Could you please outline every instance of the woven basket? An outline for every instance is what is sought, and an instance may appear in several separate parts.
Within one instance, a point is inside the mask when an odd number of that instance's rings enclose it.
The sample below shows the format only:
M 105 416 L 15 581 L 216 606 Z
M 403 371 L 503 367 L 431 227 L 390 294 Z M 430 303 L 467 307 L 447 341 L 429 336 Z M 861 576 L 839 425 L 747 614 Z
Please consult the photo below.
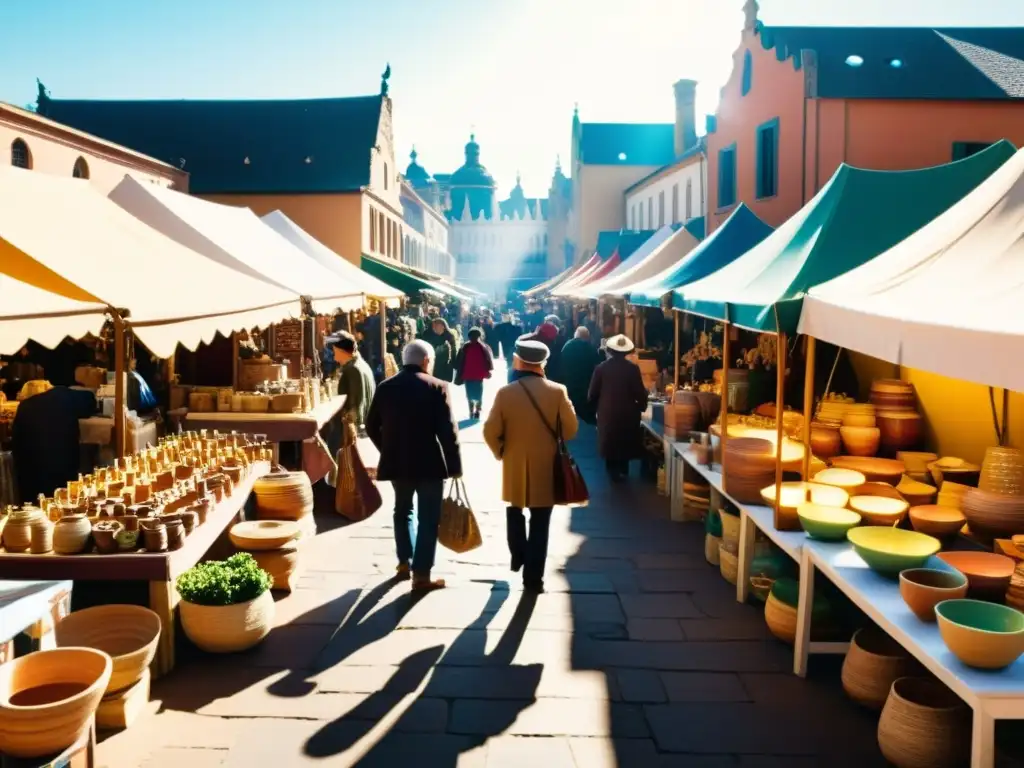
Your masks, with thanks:
M 126 689 L 141 679 L 155 656 L 161 631 L 161 620 L 156 613 L 145 607 L 124 604 L 96 606 L 73 612 L 60 621 L 55 628 L 55 638 L 59 647 L 87 647 L 106 652 L 112 659 L 112 672 L 105 692 L 110 693 Z
M 778 639 L 788 644 L 793 644 L 795 640 L 797 617 L 797 612 L 795 608 L 782 602 L 773 595 L 769 594 L 765 604 L 765 619 L 770 632 Z
M 270 632 L 274 622 L 275 604 L 269 589 L 258 597 L 246 602 L 222 606 L 207 606 L 195 604 L 182 600 L 179 605 L 179 613 L 185 634 L 196 646 L 205 651 L 215 653 L 228 653 L 246 650 L 260 643 Z
M 728 513 L 724 510 L 719 510 L 722 528 L 722 537 L 723 543 L 734 547 L 738 546 L 740 531 L 740 516 Z
M 880 750 L 887 760 L 900 768 L 954 768 L 969 764 L 971 713 L 962 702 L 939 682 L 924 678 L 903 677 L 894 681 L 880 718 L 877 731 Z
M 880 630 L 871 627 L 858 630 L 854 635 L 843 664 L 841 676 L 843 688 L 850 697 L 864 706 L 879 711 L 884 705 L 895 680 L 913 673 L 916 669 L 913 660 L 901 646 Z
M 720 537 L 710 534 L 706 534 L 705 541 L 705 557 L 710 564 L 716 566 L 720 565 L 720 547 L 722 542 Z
M 723 578 L 732 585 L 736 585 L 738 577 L 738 555 L 730 550 L 724 542 L 719 549 L 720 567 L 720 571 Z
M 293 588 L 293 582 L 297 577 L 300 562 L 299 547 L 295 544 L 275 550 L 250 552 L 261 568 L 269 573 L 273 579 L 272 589 L 291 592 Z

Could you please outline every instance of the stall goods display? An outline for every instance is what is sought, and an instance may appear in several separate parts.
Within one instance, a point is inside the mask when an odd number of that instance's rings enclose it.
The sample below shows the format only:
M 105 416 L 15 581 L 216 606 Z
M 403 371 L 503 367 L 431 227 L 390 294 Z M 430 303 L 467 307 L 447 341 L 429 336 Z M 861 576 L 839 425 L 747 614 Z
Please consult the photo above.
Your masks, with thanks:
M 935 608 L 940 634 L 947 647 L 964 665 L 984 669 L 1002 669 L 1016 662 L 1024 650 L 1024 614 L 1012 607 L 971 599 L 954 599 L 939 603 Z
M 986 541 L 999 537 L 1005 537 L 1024 532 L 1024 496 L 999 493 L 971 487 L 965 490 L 960 501 L 960 507 L 967 520 L 971 533 Z
M 964 486 L 977 487 L 980 477 L 981 467 L 957 457 L 942 457 L 928 464 L 928 470 L 931 475 L 935 485 L 941 489 L 943 483 L 947 481 L 954 482 Z
M 866 476 L 858 471 L 839 468 L 830 468 L 821 471 L 813 475 L 813 482 L 839 488 L 845 491 L 848 495 L 866 483 Z
M 951 551 L 939 553 L 938 557 L 948 565 L 960 572 L 967 578 L 969 585 L 969 596 L 979 599 L 1002 601 L 1009 586 L 1015 567 L 1014 560 L 1003 555 L 987 552 L 965 551 Z
M 909 516 L 913 529 L 919 532 L 937 537 L 941 539 L 955 535 L 962 529 L 965 523 L 965 517 L 961 511 L 955 508 L 936 505 L 922 505 L 920 506 L 911 506 L 909 510 Z
M 11 508 L 0 519 L 4 552 L 72 556 L 95 553 L 106 555 L 170 551 L 184 546 L 187 535 L 204 523 L 211 506 L 231 493 L 233 485 L 247 477 L 254 462 L 270 460 L 272 450 L 264 440 L 248 435 L 208 433 L 204 430 L 165 438 L 157 446 L 118 460 L 115 466 L 98 469 L 55 490 L 52 498 L 39 497 L 38 506 Z
M 855 495 L 850 498 L 849 508 L 861 515 L 863 525 L 892 527 L 899 524 L 907 513 L 909 506 L 905 500 L 885 496 L 865 495 Z
M 313 493 L 310 479 L 305 472 L 275 471 L 256 481 L 253 491 L 256 498 L 257 516 L 263 520 L 282 520 L 301 521 L 312 515 L 313 507 Z
M 0 754 L 23 758 L 37 758 L 58 753 L 75 743 L 91 725 L 94 714 L 107 687 L 112 671 L 112 660 L 106 653 L 89 648 L 77 647 L 38 651 L 0 665 Z
M 901 597 L 914 614 L 921 620 L 927 622 L 935 622 L 935 606 L 944 600 L 962 598 L 968 594 L 968 580 L 961 572 L 928 568 L 917 568 L 901 571 L 899 577 Z
M 933 504 L 938 492 L 937 488 L 926 483 L 913 479 L 909 474 L 905 474 L 897 485 L 895 489 L 911 506 L 911 507 L 929 505 Z
M 894 681 L 917 670 L 917 664 L 898 643 L 882 631 L 872 626 L 860 629 L 854 634 L 842 668 L 841 677 L 843 688 L 850 697 L 865 707 L 876 710 L 882 709 Z
M 899 460 L 873 457 L 851 456 L 840 456 L 832 459 L 832 467 L 853 470 L 862 474 L 867 482 L 880 482 L 895 487 L 902 478 L 905 471 L 905 465 Z
M 1024 496 L 1024 453 L 1017 449 L 1005 447 L 990 447 L 986 451 L 982 466 L 978 487 L 982 491 L 1009 496 Z
M 807 502 L 822 506 L 842 508 L 848 504 L 849 496 L 846 491 L 840 488 L 820 483 L 795 481 L 782 483 L 778 510 L 775 503 L 776 487 L 774 483 L 761 490 L 762 503 L 776 511 L 776 527 L 780 529 L 799 530 L 798 507 Z
M 112 672 L 105 690 L 107 694 L 124 690 L 141 680 L 155 656 L 161 630 L 161 621 L 157 614 L 145 607 L 118 604 L 92 607 L 73 612 L 61 620 L 55 628 L 55 638 L 59 647 L 88 647 L 107 653 L 112 658 Z
M 878 730 L 879 747 L 885 759 L 898 768 L 957 768 L 969 764 L 971 712 L 958 697 L 937 681 L 920 677 L 905 677 L 894 681 L 879 719 Z
M 861 523 L 861 516 L 856 512 L 847 509 L 806 502 L 798 506 L 797 513 L 802 527 L 811 538 L 827 541 L 841 541 L 846 539 L 847 532 Z

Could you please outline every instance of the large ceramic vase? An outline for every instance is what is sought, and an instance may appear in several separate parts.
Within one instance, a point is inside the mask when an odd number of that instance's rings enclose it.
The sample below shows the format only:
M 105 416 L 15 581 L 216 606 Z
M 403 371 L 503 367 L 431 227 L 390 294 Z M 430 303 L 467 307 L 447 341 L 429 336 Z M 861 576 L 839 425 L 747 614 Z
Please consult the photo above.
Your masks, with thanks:
M 200 649 L 213 653 L 228 653 L 242 651 L 255 646 L 268 635 L 273 625 L 275 614 L 275 604 L 271 593 L 269 589 L 260 596 L 250 601 L 224 606 L 204 606 L 181 600 L 179 611 L 183 628 L 188 638 Z
M 912 659 L 901 646 L 880 630 L 870 627 L 858 630 L 854 635 L 843 664 L 841 676 L 843 688 L 850 697 L 864 706 L 876 710 L 881 710 L 896 679 L 910 675 L 916 668 Z
M 960 700 L 939 682 L 924 678 L 905 677 L 895 681 L 883 709 L 878 726 L 879 747 L 885 759 L 898 768 L 955 768 L 969 763 L 971 713 Z
M 111 676 L 112 660 L 106 653 L 89 648 L 60 648 L 28 654 L 0 666 L 0 753 L 11 757 L 36 758 L 59 753 L 76 742 L 89 727 Z

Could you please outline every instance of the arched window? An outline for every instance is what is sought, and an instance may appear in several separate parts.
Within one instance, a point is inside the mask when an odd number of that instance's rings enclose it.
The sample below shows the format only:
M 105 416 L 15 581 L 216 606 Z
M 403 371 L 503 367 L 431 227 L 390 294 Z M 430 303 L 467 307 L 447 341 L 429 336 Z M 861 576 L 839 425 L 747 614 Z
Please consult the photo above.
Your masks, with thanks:
M 745 96 L 750 92 L 752 85 L 752 55 L 750 50 L 746 50 L 744 54 L 744 60 L 742 78 L 742 84 L 741 95 Z
M 13 141 L 11 145 L 11 166 L 27 169 L 32 169 L 32 156 L 27 144 L 22 139 L 18 138 Z
M 85 159 L 79 156 L 74 165 L 73 172 L 73 178 L 86 179 L 90 179 L 90 173 L 88 165 Z

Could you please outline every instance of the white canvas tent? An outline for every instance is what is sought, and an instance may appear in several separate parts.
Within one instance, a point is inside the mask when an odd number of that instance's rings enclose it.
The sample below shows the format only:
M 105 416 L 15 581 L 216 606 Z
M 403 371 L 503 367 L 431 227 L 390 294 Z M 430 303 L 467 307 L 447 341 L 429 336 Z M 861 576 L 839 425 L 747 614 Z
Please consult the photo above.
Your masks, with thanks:
M 345 282 L 357 287 L 361 293 L 379 300 L 384 300 L 387 306 L 397 307 L 404 294 L 346 260 L 304 230 L 278 209 L 262 217 L 262 222 L 318 263 L 339 275 Z
M 99 193 L 88 181 L 4 167 L 0 171 L 0 273 L 47 292 L 85 303 L 98 302 L 130 312 L 130 321 L 138 337 L 157 357 L 170 357 L 179 342 L 192 350 L 202 341 L 211 341 L 217 332 L 227 335 L 234 330 L 268 325 L 299 313 L 298 303 L 290 292 L 261 280 L 238 273 L 180 245 L 151 228 Z M 30 336 L 40 342 L 58 333 L 56 321 L 33 327 Z M 55 299 L 39 299 L 38 308 L 65 306 Z M 65 333 L 74 336 L 76 321 L 67 323 Z M 97 330 L 102 321 L 98 318 L 87 330 Z M 4 307 L 0 315 L 16 316 Z
M 0 273 L 0 354 L 14 354 L 30 339 L 51 349 L 58 345 L 65 337 L 80 338 L 90 334 L 98 335 L 105 321 L 106 306 L 97 301 L 80 301 L 50 292 Z M 11 245 L 0 238 L 0 261 L 9 269 Z
M 313 311 L 323 314 L 360 308 L 364 302 L 362 291 L 312 259 L 264 224 L 250 209 L 214 203 L 155 185 L 142 183 L 127 175 L 109 195 L 112 201 L 151 227 L 180 244 L 234 271 L 287 289 L 294 297 L 307 296 L 313 298 Z
M 675 229 L 671 226 L 665 226 L 658 230 L 632 254 L 607 275 L 598 280 L 570 291 L 569 294 L 579 298 L 600 298 L 606 296 L 620 297 L 626 294 L 633 286 L 659 274 L 672 265 L 676 263 L 699 244 L 698 240 L 684 228 Z
M 1024 149 L 954 206 L 894 247 L 856 269 L 812 289 L 804 301 L 799 328 L 800 332 L 886 361 L 978 383 L 1024 392 L 1024 369 L 1017 363 L 1024 355 Z

